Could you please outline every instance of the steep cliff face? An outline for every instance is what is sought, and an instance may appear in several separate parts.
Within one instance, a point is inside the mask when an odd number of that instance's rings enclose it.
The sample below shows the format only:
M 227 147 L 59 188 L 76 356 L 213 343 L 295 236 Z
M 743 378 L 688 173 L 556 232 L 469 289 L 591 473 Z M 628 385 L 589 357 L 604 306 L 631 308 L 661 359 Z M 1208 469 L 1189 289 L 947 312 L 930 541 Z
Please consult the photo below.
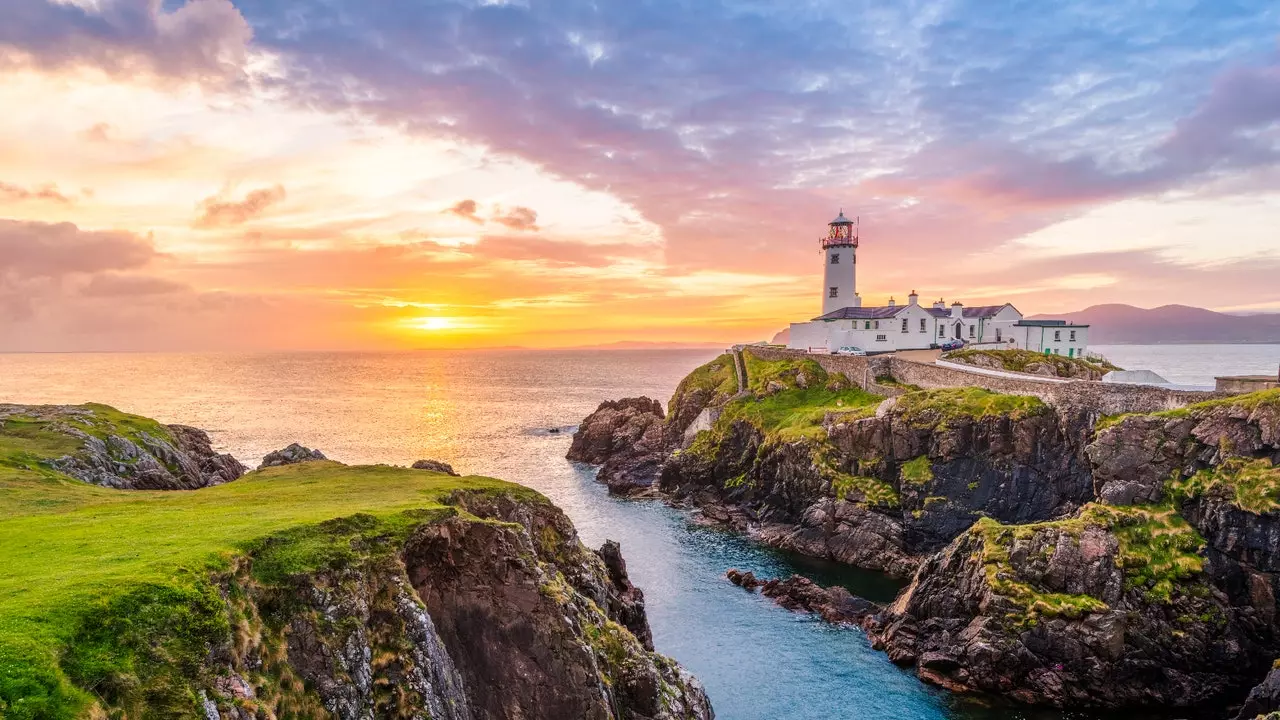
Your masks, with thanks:
M 1000 692 L 1028 702 L 1057 705 L 1219 707 L 1236 700 L 1267 671 L 1280 646 L 1280 628 L 1276 624 L 1277 514 L 1280 503 L 1280 422 L 1280 393 L 1261 393 L 1169 412 L 1107 421 L 1087 450 L 1100 500 L 1067 520 L 1027 525 L 1002 525 L 986 518 L 921 566 L 909 589 L 869 627 L 875 642 L 899 662 L 916 663 L 922 676 L 956 689 Z
M 982 516 L 1013 522 L 1034 522 L 1068 515 L 1092 498 L 1092 480 L 1083 450 L 1087 417 L 1062 415 L 1035 399 L 997 395 L 974 389 L 912 392 L 887 402 L 843 385 L 844 378 L 822 374 L 816 366 L 799 368 L 779 389 L 733 400 L 723 406 L 717 423 L 664 463 L 660 486 L 669 496 L 699 505 L 707 516 L 733 525 L 771 544 L 899 575 L 911 574 L 920 557 L 940 549 Z M 809 413 L 808 423 L 797 422 L 798 407 Z M 811 406 L 815 396 L 824 404 Z M 794 385 L 801 378 L 809 387 Z
M 267 717 L 334 717 L 346 720 L 375 717 L 425 717 L 450 720 L 497 718 L 697 719 L 714 717 L 700 685 L 675 663 L 652 652 L 642 594 L 629 583 L 613 549 L 613 572 L 599 555 L 581 547 L 568 520 L 551 505 L 499 494 L 457 493 L 449 499 L 458 510 L 414 528 L 401 543 L 370 546 L 358 563 L 276 578 L 255 575 L 253 554 L 218 585 L 227 602 L 232 632 L 218 641 L 193 685 L 207 720 Z M 346 529 L 369 539 L 372 519 L 354 518 Z M 282 551 L 265 544 L 266 557 Z
M 603 402 L 593 413 L 583 420 L 574 436 L 566 458 L 572 461 L 601 465 L 597 478 L 617 494 L 633 494 L 644 491 L 652 485 L 667 454 L 664 415 L 660 403 L 646 397 Z
M 77 406 L 29 406 L 0 404 L 0 461 L 45 468 L 85 482 L 110 488 L 168 490 L 200 488 L 231 481 L 243 475 L 245 468 L 231 456 L 214 452 L 207 434 L 203 430 L 181 425 L 166 426 L 149 419 L 123 413 L 104 405 L 92 404 Z
M 257 471 L 235 481 L 185 492 L 124 491 L 87 484 L 60 471 L 71 464 L 84 438 L 46 424 L 66 421 L 27 407 L 6 417 L 0 445 L 0 645 L 0 717 L 15 720 L 76 718 L 236 720 L 296 718 L 482 720 L 487 719 L 708 720 L 714 716 L 700 684 L 673 661 L 654 652 L 642 592 L 631 583 L 616 543 L 594 552 L 583 547 L 565 515 L 532 490 L 492 479 L 448 474 L 443 467 L 348 466 L 323 460 L 301 460 Z M 119 437 L 161 436 L 159 425 L 128 415 L 110 420 Z M 49 411 L 101 433 L 105 410 Z M 112 466 L 114 477 L 138 478 Z
M 886 650 L 893 661 L 916 665 L 921 677 L 956 690 L 1000 693 L 1024 702 L 1065 707 L 1167 706 L 1212 708 L 1238 697 L 1268 666 L 1276 645 L 1274 628 L 1249 605 L 1239 606 L 1206 573 L 1202 538 L 1171 509 L 1119 508 L 1090 504 L 1074 519 L 1031 525 L 1007 526 L 985 519 L 922 565 L 912 584 L 888 610 L 867 626 L 875 646 Z

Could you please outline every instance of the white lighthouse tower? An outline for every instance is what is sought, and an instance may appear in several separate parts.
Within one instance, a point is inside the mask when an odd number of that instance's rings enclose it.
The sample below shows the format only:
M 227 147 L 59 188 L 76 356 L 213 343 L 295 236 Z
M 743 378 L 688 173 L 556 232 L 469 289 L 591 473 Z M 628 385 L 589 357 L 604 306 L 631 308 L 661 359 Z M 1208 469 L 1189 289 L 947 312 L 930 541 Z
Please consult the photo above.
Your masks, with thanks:
M 820 240 L 824 258 L 824 274 L 822 315 L 847 307 L 861 307 L 861 301 L 856 292 L 856 252 L 859 242 L 857 221 L 846 218 L 841 210 L 839 216 L 829 224 L 829 234 Z

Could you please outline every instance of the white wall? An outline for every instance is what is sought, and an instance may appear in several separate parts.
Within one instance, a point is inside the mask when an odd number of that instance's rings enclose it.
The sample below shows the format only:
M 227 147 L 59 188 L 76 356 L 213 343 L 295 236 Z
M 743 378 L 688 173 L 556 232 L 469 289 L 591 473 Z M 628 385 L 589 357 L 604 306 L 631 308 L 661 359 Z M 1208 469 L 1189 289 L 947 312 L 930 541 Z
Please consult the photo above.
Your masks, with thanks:
M 822 315 L 844 308 L 856 306 L 856 249 L 850 245 L 826 248 L 823 254 L 824 268 L 822 292 Z M 831 288 L 836 288 L 837 297 L 830 297 Z M 838 258 L 838 263 L 832 264 L 833 257 Z
M 1086 356 L 1088 349 L 1088 326 L 1026 326 L 1014 328 L 1018 348 L 1039 352 L 1047 350 L 1052 354 L 1076 357 Z

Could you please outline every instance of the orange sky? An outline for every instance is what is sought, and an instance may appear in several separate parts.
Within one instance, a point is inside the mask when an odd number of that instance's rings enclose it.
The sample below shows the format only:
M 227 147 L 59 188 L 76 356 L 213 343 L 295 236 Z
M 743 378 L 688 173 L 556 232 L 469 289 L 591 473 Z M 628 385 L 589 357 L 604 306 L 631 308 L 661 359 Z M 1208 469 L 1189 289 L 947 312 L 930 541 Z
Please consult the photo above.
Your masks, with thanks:
M 103 48 L 65 57 L 0 37 L 0 350 L 324 349 L 582 345 L 628 340 L 724 342 L 762 339 L 820 309 L 820 261 L 815 242 L 839 208 L 863 218 L 858 284 L 866 305 L 910 292 L 969 303 L 1012 302 L 1026 313 L 1065 311 L 1107 301 L 1149 306 L 1175 302 L 1225 309 L 1280 309 L 1280 173 L 1274 160 L 1243 165 L 1203 159 L 1178 145 L 1244 67 L 1280 97 L 1280 62 L 1271 54 L 1229 57 L 1209 70 L 1186 107 L 1172 108 L 1133 145 L 1173 169 L 1158 182 L 1129 173 L 1118 190 L 1103 161 L 1068 192 L 1079 162 L 1048 160 L 1039 150 L 942 141 L 938 130 L 907 138 L 867 129 L 830 144 L 832 121 L 778 116 L 768 120 L 800 138 L 778 148 L 758 124 L 741 129 L 733 147 L 766 147 L 742 162 L 717 149 L 713 135 L 748 119 L 743 109 L 655 134 L 665 115 L 618 107 L 608 112 L 634 121 L 590 128 L 564 110 L 565 126 L 550 122 L 550 100 L 569 102 L 572 88 L 512 99 L 508 112 L 537 118 L 525 126 L 500 126 L 445 90 L 421 100 L 413 77 L 379 85 L 354 64 L 341 101 L 315 82 L 299 48 L 269 42 L 253 19 L 225 0 L 197 0 L 174 12 L 153 2 L 113 1 L 145 8 L 154 25 L 136 41 L 77 29 L 77 47 Z M 57 26 L 73 13 L 124 23 L 93 2 L 59 4 L 57 16 L 18 19 Z M 217 40 L 177 65 L 165 32 Z M 1279 109 L 1239 132 L 1280 148 Z M 608 66 L 611 50 L 572 40 L 584 72 Z M 1067 139 L 1103 143 L 1107 124 L 1096 118 Z M 902 112 L 929 125 L 918 104 Z M 1116 133 L 1143 134 L 1116 118 Z M 473 87 L 459 80 L 451 89 L 464 97 Z M 1031 174 L 1010 182 L 1011 167 Z

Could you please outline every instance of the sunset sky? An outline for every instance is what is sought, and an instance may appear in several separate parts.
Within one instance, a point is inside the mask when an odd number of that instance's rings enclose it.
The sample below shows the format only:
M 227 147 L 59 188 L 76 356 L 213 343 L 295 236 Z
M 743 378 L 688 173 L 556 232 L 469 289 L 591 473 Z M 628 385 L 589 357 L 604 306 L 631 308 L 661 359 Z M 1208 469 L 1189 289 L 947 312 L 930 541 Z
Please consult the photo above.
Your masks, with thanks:
M 1000 2 L 973 0 L 930 2 L 645 0 L 407 1 L 378 0 L 0 0 L 0 350 L 202 350 L 564 346 L 635 340 L 727 342 L 762 339 L 821 308 L 818 239 L 838 209 L 863 218 L 858 287 L 867 305 L 910 292 L 969 303 L 1011 301 L 1029 315 L 1116 301 L 1147 307 L 1177 302 L 1226 310 L 1280 310 L 1280 4 L 1273 0 Z

